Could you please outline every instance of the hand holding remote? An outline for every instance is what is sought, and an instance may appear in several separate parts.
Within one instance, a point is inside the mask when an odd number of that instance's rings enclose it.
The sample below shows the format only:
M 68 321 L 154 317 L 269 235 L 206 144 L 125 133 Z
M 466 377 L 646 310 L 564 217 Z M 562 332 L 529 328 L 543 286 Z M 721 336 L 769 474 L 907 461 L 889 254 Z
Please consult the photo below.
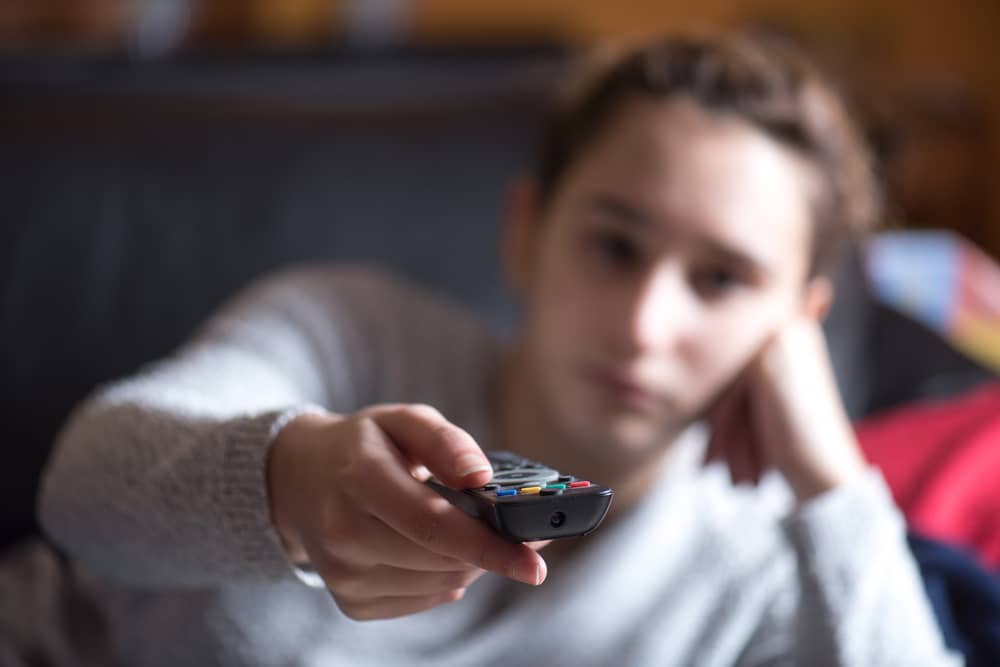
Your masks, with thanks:
M 606 516 L 614 494 L 611 489 L 554 469 L 511 452 L 494 451 L 488 454 L 494 473 L 491 481 L 483 486 L 456 490 L 434 479 L 429 480 L 428 484 L 451 502 L 471 516 L 484 520 L 508 540 L 515 542 L 584 536 L 595 530 Z
M 350 416 L 302 414 L 283 428 L 273 443 L 267 467 L 273 521 L 293 562 L 310 564 L 324 580 L 341 610 L 353 619 L 388 618 L 413 613 L 459 599 L 468 585 L 488 570 L 534 586 L 541 583 L 547 574 L 544 561 L 534 550 L 544 544 L 522 545 L 505 540 L 482 522 L 466 515 L 417 478 L 424 466 L 439 480 L 454 489 L 483 486 L 493 474 L 486 456 L 471 437 L 427 405 L 388 405 L 369 408 Z

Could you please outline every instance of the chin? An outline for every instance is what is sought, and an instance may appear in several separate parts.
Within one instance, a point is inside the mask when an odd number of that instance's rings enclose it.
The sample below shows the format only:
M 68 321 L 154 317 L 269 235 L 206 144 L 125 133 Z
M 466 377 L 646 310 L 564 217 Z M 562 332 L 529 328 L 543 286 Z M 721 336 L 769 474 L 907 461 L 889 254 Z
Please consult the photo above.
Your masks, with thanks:
M 613 416 L 592 415 L 587 424 L 581 424 L 575 430 L 579 435 L 579 439 L 592 449 L 595 457 L 607 460 L 616 466 L 631 461 L 642 461 L 663 451 L 671 443 L 674 430 L 666 427 L 659 421 L 655 421 L 644 415 L 625 414 Z
M 625 418 L 616 423 L 613 431 L 615 448 L 621 453 L 629 453 L 641 458 L 661 451 L 669 445 L 670 438 L 667 431 L 661 425 L 643 421 Z
M 666 449 L 680 430 L 676 425 L 683 421 L 674 406 L 665 404 L 651 405 L 647 402 L 634 404 L 620 400 L 588 382 L 572 382 L 550 387 L 544 395 L 552 398 L 547 404 L 549 414 L 555 418 L 559 430 L 574 449 L 587 451 L 588 458 L 612 468 L 618 468 L 646 460 Z

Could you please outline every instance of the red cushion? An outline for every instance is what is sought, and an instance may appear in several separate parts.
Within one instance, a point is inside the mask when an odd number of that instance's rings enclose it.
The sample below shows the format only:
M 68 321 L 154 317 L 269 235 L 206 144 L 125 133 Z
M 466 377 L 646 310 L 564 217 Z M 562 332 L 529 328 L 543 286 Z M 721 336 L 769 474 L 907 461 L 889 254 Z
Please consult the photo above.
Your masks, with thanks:
M 926 535 L 972 547 L 990 565 L 1000 568 L 1000 383 L 991 383 L 956 399 L 909 405 L 858 423 L 857 433 L 862 446 L 870 461 L 881 468 L 898 504 L 914 528 Z

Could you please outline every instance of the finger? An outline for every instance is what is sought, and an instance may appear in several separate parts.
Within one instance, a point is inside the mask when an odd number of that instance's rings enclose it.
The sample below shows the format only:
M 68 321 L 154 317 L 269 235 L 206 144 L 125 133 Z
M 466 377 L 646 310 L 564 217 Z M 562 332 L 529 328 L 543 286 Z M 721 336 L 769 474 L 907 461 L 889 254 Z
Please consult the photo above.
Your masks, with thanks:
M 725 449 L 725 457 L 728 463 L 733 483 L 738 484 L 752 480 L 754 472 L 753 447 L 748 413 L 745 398 L 741 397 L 735 409 L 731 428 L 723 445 Z
M 747 456 L 747 466 L 744 478 L 744 481 L 756 486 L 759 482 L 762 474 L 763 468 L 761 461 L 761 457 L 757 441 L 752 438 L 748 438 L 746 442 L 745 449 Z
M 455 489 L 485 485 L 492 477 L 493 470 L 486 456 L 476 442 L 467 432 L 451 423 L 432 407 L 420 405 L 384 406 L 372 411 L 368 414 L 403 453 L 407 459 L 425 466 L 443 483 Z
M 769 399 L 765 394 L 766 390 L 766 384 L 762 382 L 760 364 L 753 365 L 749 370 L 747 376 L 748 388 L 745 394 L 742 408 L 747 429 L 748 450 L 751 467 L 749 480 L 755 485 L 759 483 L 764 471 L 770 464 L 767 448 L 768 444 L 775 439 L 769 435 L 768 426 L 773 418 L 765 409 Z
M 424 465 L 418 464 L 414 464 L 410 471 L 412 476 L 418 481 L 425 482 L 433 476 L 431 472 Z
M 457 589 L 466 588 L 484 574 L 483 570 L 467 567 L 461 570 L 442 572 L 421 572 L 382 565 L 372 567 L 359 567 L 341 566 L 320 572 L 330 589 L 342 596 L 354 597 L 358 599 L 365 598 L 436 595 Z
M 367 565 L 380 564 L 406 569 L 426 572 L 451 571 L 467 568 L 468 564 L 461 560 L 426 549 L 400 534 L 374 515 L 366 514 L 358 520 L 361 525 L 354 530 L 353 540 L 341 541 L 330 545 L 330 553 L 340 560 Z
M 706 447 L 703 459 L 703 465 L 708 465 L 722 458 L 722 450 L 719 441 L 719 436 L 715 428 L 713 428 Z
M 733 483 L 737 484 L 741 481 L 744 467 L 745 433 L 746 426 L 744 421 L 745 417 L 740 408 L 744 391 L 739 383 L 735 383 L 719 401 L 713 411 L 713 427 L 706 456 L 707 460 L 721 460 L 725 462 Z
M 422 596 L 391 596 L 365 600 L 356 602 L 350 601 L 343 601 L 334 597 L 338 605 L 345 615 L 354 620 L 362 621 L 369 620 L 394 618 L 420 612 L 434 607 L 461 599 L 464 595 L 466 589 L 457 589 L 441 594 Z
M 736 422 L 738 401 L 738 395 L 731 391 L 719 401 L 712 411 L 710 417 L 710 435 L 704 458 L 705 464 L 725 458 L 725 443 L 735 437 L 735 429 L 739 427 Z
M 725 456 L 730 473 L 731 480 L 734 485 L 738 485 L 748 480 L 749 476 L 750 466 L 747 453 L 747 445 L 741 438 L 740 441 L 730 440 L 727 444 L 727 450 Z
M 748 439 L 747 447 L 748 457 L 750 465 L 748 481 L 755 486 L 759 484 L 764 468 L 764 457 L 760 448 L 760 441 L 751 435 Z
M 358 495 L 356 502 L 396 532 L 423 548 L 526 583 L 537 585 L 544 580 L 546 573 L 545 561 L 528 547 L 504 540 L 484 523 L 467 515 L 425 485 L 413 479 L 409 472 L 400 466 L 380 466 L 372 470 L 367 486 L 368 492 Z M 371 493 L 370 488 L 378 489 L 378 493 Z

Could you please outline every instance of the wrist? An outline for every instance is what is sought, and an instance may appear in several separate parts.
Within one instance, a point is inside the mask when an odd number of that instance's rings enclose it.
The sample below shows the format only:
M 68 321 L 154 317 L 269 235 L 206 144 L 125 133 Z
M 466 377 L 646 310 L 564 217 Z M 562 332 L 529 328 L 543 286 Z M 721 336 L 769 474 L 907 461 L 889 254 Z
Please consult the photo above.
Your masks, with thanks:
M 309 559 L 297 525 L 298 508 L 303 501 L 303 493 L 307 487 L 304 483 L 304 473 L 309 470 L 309 450 L 318 430 L 340 421 L 342 417 L 313 406 L 289 410 L 276 421 L 271 433 L 271 441 L 267 459 L 267 481 L 271 522 L 281 541 L 289 561 L 295 564 L 306 564 Z
M 800 506 L 816 497 L 850 483 L 863 475 L 869 466 L 851 432 L 840 438 L 828 438 L 814 450 L 826 454 L 821 459 L 802 466 L 795 471 L 785 474 Z
M 817 474 L 790 481 L 798 505 L 802 505 L 819 496 L 835 490 L 853 481 L 861 476 L 865 470 L 862 466 L 849 472 L 844 472 Z

